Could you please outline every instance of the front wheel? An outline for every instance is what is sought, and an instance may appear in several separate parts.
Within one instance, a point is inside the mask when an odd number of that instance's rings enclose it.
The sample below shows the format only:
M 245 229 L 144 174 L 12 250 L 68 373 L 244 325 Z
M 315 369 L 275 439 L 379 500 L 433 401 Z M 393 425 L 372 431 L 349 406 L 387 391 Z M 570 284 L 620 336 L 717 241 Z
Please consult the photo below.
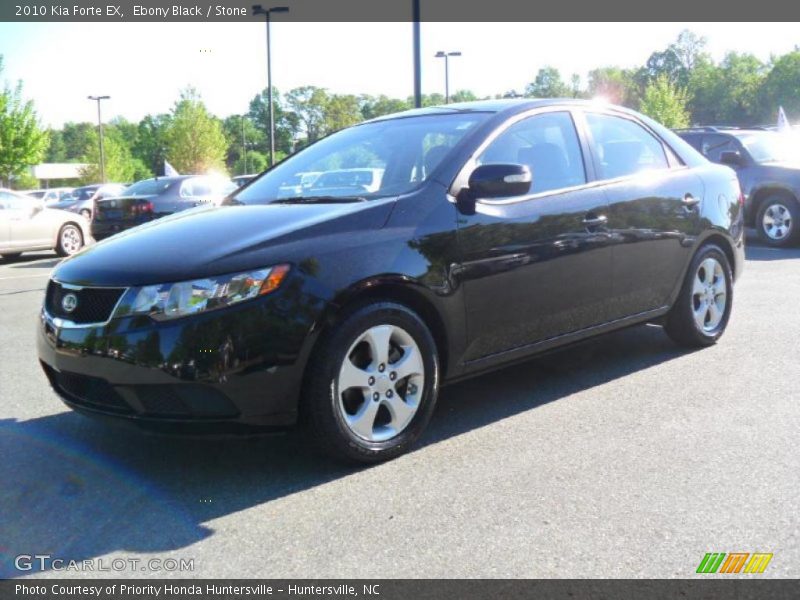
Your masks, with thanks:
M 702 347 L 714 344 L 723 335 L 730 317 L 733 297 L 732 272 L 727 256 L 718 246 L 709 244 L 701 247 L 692 261 L 679 294 L 666 318 L 664 329 L 671 339 L 680 345 L 688 347 Z
M 432 335 L 422 320 L 407 307 L 391 302 L 379 302 L 359 308 L 339 322 L 321 341 L 311 361 L 301 409 L 309 437 L 327 454 L 350 461 L 373 463 L 393 458 L 407 451 L 423 432 L 434 410 L 438 391 L 438 354 Z
M 797 221 L 800 217 L 800 205 L 794 198 L 776 195 L 766 198 L 760 205 L 756 219 L 756 225 L 760 239 L 765 243 L 774 247 L 781 247 L 789 245 L 796 241 L 799 237 Z
M 82 232 L 77 225 L 70 223 L 63 225 L 58 235 L 58 240 L 56 250 L 57 254 L 62 257 L 70 256 L 76 253 L 83 247 L 84 241 Z

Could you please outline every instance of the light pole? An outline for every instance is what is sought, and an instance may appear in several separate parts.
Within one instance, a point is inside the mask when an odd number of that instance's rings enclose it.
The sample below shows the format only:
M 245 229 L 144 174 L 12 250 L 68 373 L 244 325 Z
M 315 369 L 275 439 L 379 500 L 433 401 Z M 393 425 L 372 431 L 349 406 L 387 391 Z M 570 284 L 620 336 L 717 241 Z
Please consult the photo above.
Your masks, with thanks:
M 421 72 L 420 15 L 420 0 L 412 0 L 413 39 L 414 89 L 414 106 L 419 109 L 422 105 Z
M 446 104 L 449 104 L 449 57 L 461 56 L 461 52 L 459 51 L 446 52 L 442 51 L 438 51 L 434 57 L 445 59 L 445 96 Z
M 271 78 L 271 50 L 270 31 L 271 15 L 275 13 L 284 13 L 289 11 L 288 7 L 282 6 L 265 9 L 260 5 L 252 5 L 253 16 L 264 15 L 266 24 L 267 69 L 268 107 L 269 116 L 270 162 L 270 168 L 274 163 L 275 144 L 274 141 L 274 115 Z
M 97 102 L 98 127 L 99 133 L 99 143 L 100 157 L 101 177 L 102 183 L 106 183 L 105 167 L 104 146 L 101 112 L 101 101 L 104 100 L 110 99 L 110 96 L 104 95 L 106 96 L 88 96 L 89 99 Z

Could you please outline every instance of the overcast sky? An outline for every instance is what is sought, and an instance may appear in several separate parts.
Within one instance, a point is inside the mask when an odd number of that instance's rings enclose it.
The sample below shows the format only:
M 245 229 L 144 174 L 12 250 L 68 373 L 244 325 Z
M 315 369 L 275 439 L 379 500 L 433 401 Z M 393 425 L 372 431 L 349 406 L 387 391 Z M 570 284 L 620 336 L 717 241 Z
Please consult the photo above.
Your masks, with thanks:
M 86 95 L 109 95 L 113 98 L 104 105 L 104 119 L 120 115 L 134 121 L 149 113 L 168 112 L 182 88 L 191 85 L 197 87 L 211 111 L 221 117 L 246 111 L 251 98 L 267 85 L 264 22 L 246 23 L 170 23 L 22 24 L 0 23 L 0 52 L 4 57 L 4 80 L 23 80 L 25 96 L 33 99 L 44 125 L 59 126 L 66 121 L 95 121 L 95 106 Z M 481 96 L 523 89 L 542 65 L 557 66 L 565 80 L 577 72 L 585 82 L 586 72 L 601 65 L 640 66 L 654 50 L 665 48 L 686 27 L 708 39 L 708 49 L 717 60 L 729 50 L 754 53 L 763 60 L 792 50 L 800 41 L 800 31 L 794 23 L 736 23 L 513 23 L 422 23 L 423 93 L 444 92 L 444 65 L 433 56 L 437 50 L 460 50 L 464 56 L 451 60 L 451 90 L 470 89 Z M 273 27 L 273 85 L 283 91 L 302 85 L 322 86 L 334 92 L 380 94 L 405 98 L 413 93 L 411 23 L 312 23 L 274 22 Z

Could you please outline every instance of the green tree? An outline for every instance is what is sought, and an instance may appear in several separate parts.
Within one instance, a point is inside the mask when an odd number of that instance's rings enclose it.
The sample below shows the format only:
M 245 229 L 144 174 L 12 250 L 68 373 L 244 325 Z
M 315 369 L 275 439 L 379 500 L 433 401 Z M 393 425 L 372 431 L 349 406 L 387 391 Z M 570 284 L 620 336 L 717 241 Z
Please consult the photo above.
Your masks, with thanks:
M 689 114 L 687 109 L 688 95 L 686 91 L 670 81 L 669 77 L 665 74 L 660 74 L 646 88 L 639 108 L 641 112 L 649 116 L 667 127 L 673 128 L 686 127 L 689 123 Z
M 49 129 L 48 132 L 49 143 L 44 158 L 45 161 L 51 163 L 65 162 L 66 158 L 66 148 L 63 137 L 63 131 L 56 129 Z
M 296 117 L 298 125 L 298 133 L 304 133 L 308 143 L 314 142 L 325 134 L 325 113 L 329 98 L 328 94 L 325 89 L 312 86 L 303 86 L 289 91 L 286 95 L 286 105 Z
M 459 90 L 450 95 L 450 102 L 456 103 L 457 102 L 468 102 L 478 100 L 478 98 L 476 94 L 470 90 Z
M 188 174 L 203 173 L 213 170 L 224 171 L 227 145 L 221 122 L 209 113 L 196 90 L 190 87 L 182 92 L 172 111 L 172 116 L 165 132 L 166 158 L 179 172 Z
M 765 78 L 760 94 L 760 104 L 759 115 L 762 120 L 771 123 L 776 122 L 778 107 L 783 106 L 790 120 L 800 118 L 800 48 L 795 50 L 775 60 L 771 70 Z
M 298 116 L 287 107 L 287 102 L 278 90 L 273 89 L 273 105 L 275 140 L 276 151 L 291 152 L 296 138 L 301 128 Z M 269 122 L 268 95 L 266 87 L 262 92 L 256 95 L 250 102 L 248 116 L 261 135 L 256 139 L 256 148 L 267 154 L 269 150 Z
M 97 126 L 87 122 L 79 123 L 73 123 L 69 122 L 64 124 L 62 131 L 62 135 L 64 147 L 64 157 L 67 162 L 77 162 L 85 155 L 89 148 L 93 133 Z
M 383 95 L 377 97 L 373 97 L 366 95 L 362 95 L 360 99 L 362 117 L 366 120 L 372 119 L 381 116 L 404 111 L 413 107 L 413 103 L 406 100 L 393 99 Z
M 324 108 L 324 118 L 323 131 L 326 135 L 335 131 L 351 126 L 363 120 L 363 116 L 360 109 L 358 98 L 353 95 L 329 95 Z
M 268 156 L 260 151 L 248 151 L 246 157 L 246 162 L 243 156 L 236 159 L 232 166 L 232 172 L 235 174 L 242 174 L 259 173 L 265 170 L 268 165 Z M 276 163 L 285 157 L 284 153 L 280 151 L 276 151 Z
M 546 66 L 539 70 L 533 82 L 527 85 L 525 91 L 525 95 L 529 97 L 540 98 L 557 98 L 568 97 L 571 95 L 569 86 L 562 80 L 559 70 L 550 66 Z
M 162 174 L 166 157 L 167 133 L 171 120 L 171 116 L 167 114 L 147 115 L 137 124 L 136 140 L 131 149 L 133 157 L 141 162 L 147 169 L 155 174 Z
M 104 129 L 104 160 L 106 181 L 123 183 L 133 181 L 143 175 L 144 166 L 141 162 L 133 158 L 129 149 L 122 135 L 112 127 Z M 96 132 L 91 133 L 87 152 L 82 161 L 88 165 L 80 170 L 80 181 L 83 185 L 101 182 L 102 178 L 98 136 Z
M 10 185 L 11 179 L 23 175 L 29 167 L 39 162 L 43 157 L 48 146 L 48 133 L 40 127 L 32 101 L 22 99 L 22 84 L 19 83 L 12 89 L 7 83 L 0 93 L 0 184 Z M 2 56 L 0 56 L 0 74 L 2 74 Z
M 641 95 L 633 71 L 616 67 L 600 67 L 589 72 L 588 81 L 588 96 L 602 98 L 611 103 L 627 106 L 633 108 L 638 107 Z

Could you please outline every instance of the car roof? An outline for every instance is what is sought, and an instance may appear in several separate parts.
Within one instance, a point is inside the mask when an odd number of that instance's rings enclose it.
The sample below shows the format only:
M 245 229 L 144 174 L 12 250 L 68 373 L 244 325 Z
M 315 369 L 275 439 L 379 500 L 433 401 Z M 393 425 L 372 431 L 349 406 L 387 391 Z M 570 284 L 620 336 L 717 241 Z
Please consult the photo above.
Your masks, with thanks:
M 446 114 L 479 112 L 484 113 L 507 113 L 512 114 L 538 108 L 554 106 L 562 106 L 566 107 L 575 106 L 608 108 L 621 112 L 636 115 L 634 111 L 623 107 L 593 100 L 586 100 L 571 98 L 525 98 L 521 99 L 492 99 L 448 104 L 414 109 L 375 118 L 368 122 L 373 122 L 398 118 L 431 115 L 442 115 Z

